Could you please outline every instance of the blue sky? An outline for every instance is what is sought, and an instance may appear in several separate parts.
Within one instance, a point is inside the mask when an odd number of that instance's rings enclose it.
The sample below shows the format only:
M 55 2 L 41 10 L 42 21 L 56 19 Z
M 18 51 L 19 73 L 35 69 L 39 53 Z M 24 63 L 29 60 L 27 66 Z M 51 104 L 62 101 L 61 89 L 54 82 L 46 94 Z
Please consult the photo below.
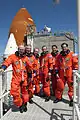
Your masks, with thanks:
M 47 26 L 52 28 L 52 32 L 61 31 L 72 31 L 76 37 L 77 35 L 77 5 L 76 0 L 60 0 L 60 4 L 56 5 L 53 4 L 53 0 L 0 0 L 0 53 L 3 53 L 8 39 L 8 34 L 11 23 L 14 17 L 20 8 L 24 6 L 28 11 L 31 15 L 33 19 L 35 22 L 37 29 L 37 31 L 41 31 L 39 30 L 43 29 L 44 25 L 48 25 Z

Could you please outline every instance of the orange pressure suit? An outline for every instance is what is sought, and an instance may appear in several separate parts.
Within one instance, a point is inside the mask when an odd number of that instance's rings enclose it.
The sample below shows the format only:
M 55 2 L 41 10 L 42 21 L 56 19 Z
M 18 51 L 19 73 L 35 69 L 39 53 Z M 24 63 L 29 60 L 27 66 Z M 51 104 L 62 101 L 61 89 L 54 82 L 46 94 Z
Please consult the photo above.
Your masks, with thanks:
M 68 49 L 68 55 L 67 53 L 64 57 L 62 50 L 60 53 L 57 59 L 57 65 L 56 65 L 58 69 L 58 73 L 60 78 L 58 80 L 59 80 L 59 84 L 57 80 L 57 87 L 55 94 L 56 98 L 61 99 L 62 97 L 63 90 L 66 82 L 67 82 L 69 88 L 68 95 L 71 101 L 73 94 L 73 83 L 72 70 L 74 69 L 78 69 L 78 58 L 72 51 L 71 53 Z
M 34 76 L 34 74 L 33 72 L 31 77 L 30 79 L 29 72 L 30 74 L 29 68 L 28 70 L 28 83 L 29 89 L 28 87 L 29 95 L 29 99 L 31 99 L 34 93 L 34 88 L 35 90 L 34 83 L 34 78 L 33 80 Z M 34 56 L 31 52 L 28 56 L 26 53 L 26 55 L 28 58 L 28 60 L 31 64 L 33 68 L 33 71 L 34 73 L 35 68 L 36 70 L 37 64 Z
M 10 93 L 13 97 L 13 101 L 15 105 L 19 107 L 20 106 L 24 103 L 27 103 L 25 102 L 29 101 L 28 89 L 27 91 L 26 87 L 28 83 L 27 82 L 27 72 L 26 67 L 29 67 L 29 69 L 32 69 L 32 67 L 28 60 L 28 58 L 26 56 L 22 57 L 17 56 L 16 54 L 14 54 L 10 55 L 3 63 L 3 66 L 6 66 L 6 68 L 11 64 L 12 64 L 13 72 L 13 74 L 11 84 L 11 88 Z
M 52 55 L 50 53 L 46 52 L 43 56 L 43 54 L 41 54 L 40 59 L 40 79 L 43 85 L 43 91 L 46 96 L 50 96 L 50 79 L 47 77 L 49 77 L 48 74 L 50 71 L 51 70 L 53 69 L 53 64 Z
M 53 65 L 52 78 L 52 85 L 53 93 L 55 96 L 55 92 L 57 84 L 57 80 L 55 72 L 55 68 L 57 59 L 59 54 L 58 50 L 55 55 L 52 51 L 51 53 L 53 57 Z
M 34 75 L 34 79 L 33 77 L 35 86 L 35 92 L 34 90 L 35 94 L 38 94 L 40 91 L 40 87 L 39 82 L 40 84 L 39 74 L 39 70 L 40 66 L 39 57 L 35 57 L 36 66 L 34 68 L 35 72 Z

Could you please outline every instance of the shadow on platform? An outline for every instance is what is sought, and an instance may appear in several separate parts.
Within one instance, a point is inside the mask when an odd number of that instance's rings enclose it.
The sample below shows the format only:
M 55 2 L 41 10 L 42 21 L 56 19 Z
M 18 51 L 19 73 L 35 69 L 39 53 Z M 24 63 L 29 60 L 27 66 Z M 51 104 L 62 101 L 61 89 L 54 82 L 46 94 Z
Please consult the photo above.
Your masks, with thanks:
M 69 100 L 62 98 L 62 102 L 67 103 L 65 104 L 69 104 Z
M 45 112 L 50 116 L 50 120 L 61 120 L 59 119 L 64 120 L 65 120 L 64 116 L 68 116 L 69 117 L 73 115 L 65 114 L 63 112 L 66 111 L 67 112 L 68 111 L 72 112 L 72 110 L 64 109 L 55 109 L 57 108 L 52 109 L 52 112 L 51 113 L 49 112 L 45 109 L 35 102 L 33 103 Z M 55 111 L 63 111 L 61 112 L 64 114 L 60 114 L 60 115 Z M 71 120 L 73 119 L 68 119 Z M 66 102 L 67 102 L 67 101 L 66 100 Z
M 10 108 L 7 104 L 3 103 L 3 116 Z
M 62 109 L 58 109 L 54 108 L 53 110 L 52 108 L 52 111 L 51 115 L 50 120 L 53 120 L 54 119 L 54 115 L 55 117 L 56 115 L 55 120 L 58 120 L 58 118 L 61 118 L 61 120 L 65 120 L 64 116 L 65 117 L 71 117 L 69 116 L 73 117 L 72 116 L 71 114 L 64 114 L 64 113 L 59 115 L 56 111 L 60 110 L 60 111 L 64 112 L 63 111 L 67 112 L 68 111 L 72 112 L 72 110 Z M 68 120 L 73 120 L 71 119 L 70 119 Z
M 14 112 L 18 112 L 19 110 L 19 108 L 17 106 L 13 105 L 9 106 L 11 107 L 11 111 Z

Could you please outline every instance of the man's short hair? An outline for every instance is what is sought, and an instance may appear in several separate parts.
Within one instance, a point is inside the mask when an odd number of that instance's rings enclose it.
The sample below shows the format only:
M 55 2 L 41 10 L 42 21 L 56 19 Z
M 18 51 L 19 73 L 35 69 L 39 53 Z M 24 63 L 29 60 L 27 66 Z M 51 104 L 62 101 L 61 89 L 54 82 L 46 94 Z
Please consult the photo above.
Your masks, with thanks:
M 44 46 L 43 44 L 42 48 L 42 50 L 45 46 L 47 50 L 47 46 L 45 44 Z
M 52 49 L 54 47 L 58 48 L 57 45 L 52 45 Z
M 31 48 L 31 44 L 28 44 L 24 47 L 27 48 Z
M 62 49 L 65 44 L 67 48 L 68 46 L 68 44 L 66 43 L 62 43 L 61 46 Z

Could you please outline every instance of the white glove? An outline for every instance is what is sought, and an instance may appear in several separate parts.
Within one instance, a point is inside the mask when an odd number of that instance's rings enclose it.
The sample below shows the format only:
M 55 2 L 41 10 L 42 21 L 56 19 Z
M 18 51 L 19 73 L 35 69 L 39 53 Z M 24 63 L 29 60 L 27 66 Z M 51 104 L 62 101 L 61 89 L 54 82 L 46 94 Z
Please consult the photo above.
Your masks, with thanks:
M 60 75 L 56 74 L 56 77 L 59 78 L 59 76 Z
M 73 74 L 75 72 L 78 72 L 78 70 L 73 70 Z
M 36 73 L 34 73 L 34 78 L 36 75 Z

